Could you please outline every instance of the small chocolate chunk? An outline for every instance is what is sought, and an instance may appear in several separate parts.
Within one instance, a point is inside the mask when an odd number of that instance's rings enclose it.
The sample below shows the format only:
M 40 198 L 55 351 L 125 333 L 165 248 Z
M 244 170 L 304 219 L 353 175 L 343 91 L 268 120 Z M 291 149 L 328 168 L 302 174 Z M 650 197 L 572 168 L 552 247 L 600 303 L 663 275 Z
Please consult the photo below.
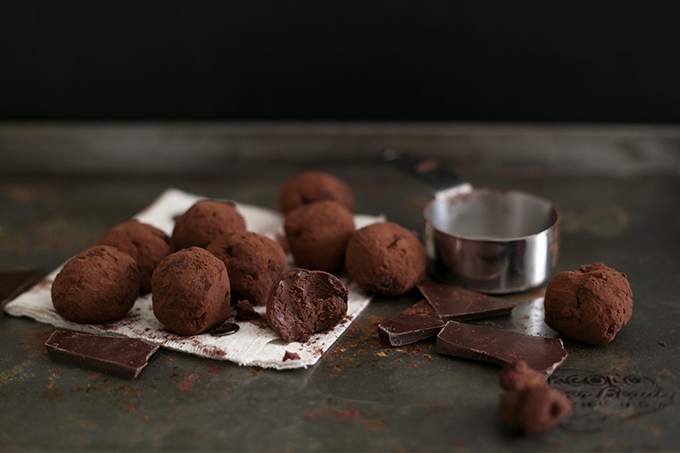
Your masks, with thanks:
M 45 344 L 50 358 L 56 361 L 79 367 L 114 375 L 127 379 L 134 379 L 148 363 L 148 359 L 158 350 L 159 346 L 140 339 L 95 335 L 58 329 L 54 331 Z
M 236 311 L 235 318 L 240 321 L 252 321 L 261 318 L 261 315 L 256 311 L 252 305 L 249 300 L 238 300 L 235 307 Z
M 421 293 L 429 302 L 439 315 L 443 321 L 465 321 L 503 315 L 509 315 L 516 304 L 502 299 L 485 295 L 472 291 L 453 286 L 426 280 L 417 285 Z
M 279 282 L 273 286 L 267 303 L 266 316 L 267 321 L 272 328 L 284 341 L 289 342 L 297 341 L 304 342 L 308 340 L 312 334 L 332 328 L 340 322 L 347 313 L 348 290 L 338 278 L 327 272 L 315 270 L 296 269 L 283 275 Z
M 31 287 L 46 275 L 45 271 L 41 269 L 33 269 L 29 270 L 12 271 L 0 272 L 0 318 L 4 314 L 3 308 L 6 304 Z
M 483 326 L 449 321 L 437 336 L 436 349 L 438 353 L 469 359 L 489 362 L 503 365 L 521 360 L 525 360 L 531 368 L 547 376 L 551 374 L 566 358 L 567 354 L 560 339 L 535 336 Z
M 378 335 L 392 346 L 401 346 L 417 342 L 436 335 L 443 328 L 445 324 L 437 313 L 427 300 L 423 299 L 412 306 L 406 309 L 396 316 L 378 326 Z
M 286 350 L 282 359 L 284 362 L 288 360 L 300 360 L 300 357 L 298 353 L 292 352 Z

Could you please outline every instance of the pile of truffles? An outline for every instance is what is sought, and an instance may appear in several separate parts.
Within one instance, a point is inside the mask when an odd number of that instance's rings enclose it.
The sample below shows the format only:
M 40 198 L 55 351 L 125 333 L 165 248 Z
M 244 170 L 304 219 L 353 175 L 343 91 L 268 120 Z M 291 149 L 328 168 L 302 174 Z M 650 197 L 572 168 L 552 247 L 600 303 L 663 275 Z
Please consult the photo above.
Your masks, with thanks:
M 124 222 L 108 230 L 96 245 L 72 258 L 57 275 L 52 287 L 52 301 L 57 312 L 67 320 L 79 323 L 99 323 L 117 320 L 126 315 L 140 295 L 151 293 L 153 313 L 166 329 L 180 335 L 196 335 L 209 331 L 229 319 L 234 308 L 238 319 L 251 319 L 259 316 L 253 307 L 265 307 L 265 321 L 286 341 L 307 341 L 312 334 L 334 328 L 347 314 L 348 290 L 334 274 L 347 273 L 363 290 L 386 295 L 398 295 L 410 290 L 425 277 L 425 251 L 418 239 L 410 232 L 393 223 L 383 222 L 356 231 L 352 212 L 353 200 L 348 184 L 327 172 L 312 171 L 297 175 L 282 187 L 279 195 L 280 209 L 284 216 L 285 245 L 248 229 L 245 220 L 233 203 L 211 200 L 199 200 L 177 218 L 171 236 L 150 225 L 134 220 Z M 285 246 L 300 268 L 289 271 Z

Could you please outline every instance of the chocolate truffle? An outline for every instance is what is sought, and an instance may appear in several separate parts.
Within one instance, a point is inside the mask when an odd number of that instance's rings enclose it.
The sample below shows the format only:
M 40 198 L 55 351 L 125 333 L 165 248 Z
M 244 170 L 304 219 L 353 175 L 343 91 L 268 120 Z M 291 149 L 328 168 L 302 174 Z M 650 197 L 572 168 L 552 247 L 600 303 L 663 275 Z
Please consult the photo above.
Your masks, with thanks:
M 570 400 L 562 393 L 548 384 L 538 372 L 532 369 L 523 360 L 505 366 L 500 375 L 499 384 L 504 390 L 500 397 L 499 414 L 502 421 L 511 428 L 520 431 L 526 435 L 534 434 L 548 429 L 554 426 L 565 416 L 570 412 L 572 404 Z
M 617 271 L 601 263 L 582 265 L 578 270 L 561 272 L 554 276 L 547 285 L 544 301 L 545 309 L 545 321 L 548 326 L 567 337 L 590 344 L 597 345 L 611 342 L 619 331 L 629 320 L 632 314 L 633 306 L 632 291 L 625 274 Z
M 226 233 L 246 230 L 245 220 L 238 211 L 233 203 L 210 200 L 200 200 L 193 205 L 184 213 L 177 218 L 172 234 L 171 243 L 175 251 L 193 246 L 204 247 L 213 240 Z
M 134 220 L 128 220 L 108 230 L 97 244 L 112 246 L 136 259 L 140 277 L 140 292 L 145 293 L 151 292 L 151 276 L 158 263 L 170 253 L 169 237 L 165 232 L 151 225 Z
M 266 313 L 266 320 L 274 331 L 286 342 L 306 342 L 312 334 L 332 328 L 342 320 L 347 312 L 348 290 L 338 278 L 329 273 L 323 271 L 313 270 L 298 269 L 287 272 L 272 288 L 267 304 Z
M 340 203 L 330 200 L 325 200 L 299 206 L 286 215 L 284 225 L 288 245 L 297 265 L 303 268 L 331 272 L 335 272 L 342 266 L 348 241 L 355 230 L 354 220 L 350 211 Z
M 233 300 L 247 300 L 254 305 L 266 305 L 267 297 L 273 284 L 287 269 L 287 258 L 283 249 L 278 243 L 267 237 L 257 233 L 245 231 L 223 235 L 212 241 L 205 249 L 224 262 L 229 276 Z
M 328 173 L 319 171 L 310 171 L 299 174 L 285 183 L 280 192 L 280 207 L 282 212 L 286 214 L 300 205 L 306 204 L 322 200 L 335 200 L 342 204 L 350 211 L 353 209 L 353 199 L 351 191 L 346 183 L 334 176 Z
M 362 228 L 353 233 L 347 245 L 345 260 L 347 271 L 350 277 L 364 290 L 384 295 L 391 296 L 401 295 L 410 290 L 418 283 L 424 279 L 426 270 L 426 256 L 424 247 L 414 234 L 408 230 L 394 223 L 388 222 L 380 222 Z
M 67 262 L 56 276 L 51 289 L 52 300 L 55 310 L 66 320 L 78 323 L 98 323 L 116 320 L 124 316 L 132 307 L 139 294 L 140 288 L 138 267 L 134 259 L 129 255 L 111 246 L 97 245 L 82 252 Z
M 197 247 L 191 247 L 171 254 L 161 261 L 152 275 L 152 302 L 154 315 L 168 329 L 180 335 L 193 335 L 202 333 L 220 324 L 230 317 L 230 284 L 227 271 L 223 262 L 205 249 Z

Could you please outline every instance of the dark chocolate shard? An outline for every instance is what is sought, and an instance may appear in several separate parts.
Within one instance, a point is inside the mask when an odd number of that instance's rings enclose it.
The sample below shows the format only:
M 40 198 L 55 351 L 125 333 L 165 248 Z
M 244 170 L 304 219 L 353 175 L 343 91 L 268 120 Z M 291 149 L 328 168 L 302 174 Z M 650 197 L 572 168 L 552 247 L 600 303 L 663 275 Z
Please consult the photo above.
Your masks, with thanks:
M 134 379 L 148 363 L 148 359 L 158 350 L 159 346 L 140 339 L 122 337 L 104 336 L 56 329 L 45 343 L 50 358 L 56 361 L 79 367 L 114 375 L 127 379 Z
M 437 353 L 475 360 L 490 362 L 501 366 L 521 360 L 525 361 L 529 367 L 547 376 L 551 374 L 567 357 L 567 352 L 559 338 L 542 337 L 529 335 L 514 331 L 503 330 L 484 326 L 449 321 L 437 336 L 436 347 Z
M 378 326 L 378 335 L 392 346 L 401 346 L 417 342 L 436 335 L 443 328 L 445 324 L 437 313 L 427 301 L 423 299 L 412 306 L 406 309 L 396 316 L 383 323 Z
M 510 314 L 516 304 L 499 298 L 485 295 L 472 291 L 449 285 L 426 280 L 416 286 L 437 312 L 443 321 L 466 321 Z
M 3 312 L 2 308 L 10 301 L 22 293 L 27 290 L 45 276 L 46 272 L 42 269 L 29 269 L 31 270 L 10 271 L 0 272 L 0 316 L 2 316 Z

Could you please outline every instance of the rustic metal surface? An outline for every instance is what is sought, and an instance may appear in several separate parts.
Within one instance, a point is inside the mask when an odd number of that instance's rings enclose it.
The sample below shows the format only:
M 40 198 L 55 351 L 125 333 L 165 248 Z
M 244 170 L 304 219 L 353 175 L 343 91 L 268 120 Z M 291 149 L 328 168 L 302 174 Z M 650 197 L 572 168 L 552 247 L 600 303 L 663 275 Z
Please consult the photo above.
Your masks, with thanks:
M 43 345 L 53 328 L 28 320 L 5 316 L 0 322 L 0 451 L 205 450 L 250 451 L 566 451 L 677 450 L 680 446 L 677 421 L 680 417 L 680 328 L 680 176 L 672 172 L 613 175 L 589 172 L 561 174 L 559 169 L 542 165 L 537 171 L 516 173 L 497 167 L 458 168 L 473 185 L 523 190 L 557 202 L 564 215 L 558 271 L 574 269 L 582 264 L 600 261 L 628 275 L 634 294 L 634 316 L 611 344 L 595 347 L 564 340 L 570 355 L 553 376 L 552 383 L 569 394 L 574 404 L 573 414 L 553 430 L 525 439 L 501 425 L 497 412 L 499 367 L 436 355 L 433 340 L 393 349 L 378 339 L 376 325 L 417 301 L 414 293 L 396 298 L 377 297 L 317 365 L 309 369 L 283 372 L 246 367 L 160 350 L 136 380 L 130 381 L 50 362 Z M 416 231 L 422 231 L 421 207 L 431 196 L 426 188 L 377 161 L 327 163 L 323 158 L 306 162 L 268 161 L 265 157 L 226 168 L 220 176 L 94 176 L 14 175 L 0 179 L 0 261 L 3 270 L 36 267 L 52 269 L 95 241 L 106 229 L 140 211 L 169 186 L 204 195 L 228 198 L 273 208 L 280 185 L 298 171 L 315 168 L 332 171 L 350 183 L 356 198 L 356 212 L 379 214 Z M 555 335 L 542 321 L 542 289 L 506 296 L 518 304 L 511 317 L 482 321 L 494 326 L 545 335 Z

